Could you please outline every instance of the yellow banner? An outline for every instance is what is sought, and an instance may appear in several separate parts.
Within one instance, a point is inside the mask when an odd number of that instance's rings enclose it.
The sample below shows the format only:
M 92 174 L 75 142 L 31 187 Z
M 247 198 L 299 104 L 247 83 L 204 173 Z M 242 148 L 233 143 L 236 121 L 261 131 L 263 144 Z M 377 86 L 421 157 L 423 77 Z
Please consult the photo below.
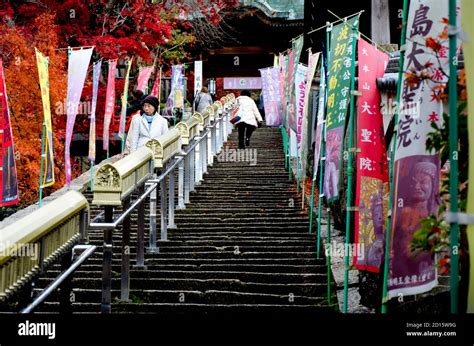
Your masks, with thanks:
M 48 59 L 42 55 L 42 53 L 35 49 L 38 69 L 40 89 L 42 98 L 44 118 L 45 127 L 44 140 L 44 152 L 41 154 L 44 155 L 44 162 L 42 176 L 41 186 L 45 187 L 53 185 L 55 181 L 54 174 L 54 163 L 53 144 L 51 112 L 50 106 L 49 89 Z
M 474 13 L 474 1 L 470 0 L 463 0 L 461 8 L 462 8 L 461 18 L 463 31 L 467 33 L 468 38 L 467 42 L 463 42 L 463 47 L 465 66 L 468 96 L 468 133 L 471 138 L 474 134 L 474 41 L 474 22 L 468 14 Z M 469 225 L 467 233 L 470 255 L 470 276 L 467 313 L 474 313 L 474 225 Z M 474 186 L 469 183 L 468 188 L 467 213 L 474 214 Z M 470 182 L 474 181 L 474 164 L 469 164 L 469 168 L 468 173 Z M 474 141 L 469 141 L 469 154 L 470 158 L 474 158 Z

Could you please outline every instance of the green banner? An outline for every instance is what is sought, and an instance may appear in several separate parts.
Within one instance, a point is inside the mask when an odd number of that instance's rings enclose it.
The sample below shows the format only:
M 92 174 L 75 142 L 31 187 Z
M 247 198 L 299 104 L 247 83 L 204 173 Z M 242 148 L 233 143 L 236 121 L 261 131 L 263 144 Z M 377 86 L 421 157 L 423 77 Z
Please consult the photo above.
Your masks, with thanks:
M 354 33 L 358 32 L 359 16 L 355 16 L 332 28 L 328 59 L 328 70 L 326 114 L 326 147 L 325 174 L 324 179 L 323 192 L 328 201 L 337 199 L 339 195 L 339 184 L 341 161 L 341 155 L 343 147 L 344 129 L 345 119 L 351 95 L 350 89 L 351 81 L 351 68 L 354 63 L 355 57 L 355 52 L 353 48 Z

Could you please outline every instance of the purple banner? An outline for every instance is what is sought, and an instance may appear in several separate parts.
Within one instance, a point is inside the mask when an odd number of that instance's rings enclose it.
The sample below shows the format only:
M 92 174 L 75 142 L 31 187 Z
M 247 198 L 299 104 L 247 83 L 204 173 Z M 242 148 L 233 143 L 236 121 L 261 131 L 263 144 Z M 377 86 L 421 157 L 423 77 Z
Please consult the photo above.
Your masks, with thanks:
M 265 120 L 267 126 L 280 126 L 282 123 L 282 118 L 280 112 L 280 87 L 279 70 L 276 66 L 271 68 L 263 69 L 260 70 L 262 83 L 262 89 L 265 111 Z

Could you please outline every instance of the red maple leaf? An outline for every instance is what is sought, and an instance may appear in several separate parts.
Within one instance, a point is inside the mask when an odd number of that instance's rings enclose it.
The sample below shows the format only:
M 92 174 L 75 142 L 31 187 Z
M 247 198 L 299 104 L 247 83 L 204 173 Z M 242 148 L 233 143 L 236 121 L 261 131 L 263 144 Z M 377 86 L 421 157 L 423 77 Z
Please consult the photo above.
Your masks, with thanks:
M 428 121 L 433 122 L 434 122 L 438 121 L 439 117 L 438 119 L 438 115 L 437 113 L 433 111 L 429 116 Z

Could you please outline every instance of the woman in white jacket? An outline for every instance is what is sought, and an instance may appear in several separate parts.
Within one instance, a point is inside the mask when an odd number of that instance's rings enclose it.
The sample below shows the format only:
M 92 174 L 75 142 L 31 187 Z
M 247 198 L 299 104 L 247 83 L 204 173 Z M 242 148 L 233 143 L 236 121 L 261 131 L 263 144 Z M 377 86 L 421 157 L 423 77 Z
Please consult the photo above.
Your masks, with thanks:
M 257 107 L 254 101 L 250 96 L 250 91 L 244 89 L 237 98 L 237 101 L 239 105 L 239 110 L 238 115 L 242 118 L 235 124 L 238 129 L 239 145 L 239 149 L 244 149 L 245 147 L 250 145 L 250 139 L 253 132 L 258 126 L 257 121 L 260 125 L 263 120 Z
M 145 145 L 146 142 L 150 139 L 159 137 L 168 131 L 168 121 L 160 115 L 158 113 L 159 102 L 157 98 L 153 96 L 148 96 L 144 99 L 142 108 L 143 110 L 142 115 L 133 117 L 128 136 L 131 136 L 130 144 L 130 153 Z

